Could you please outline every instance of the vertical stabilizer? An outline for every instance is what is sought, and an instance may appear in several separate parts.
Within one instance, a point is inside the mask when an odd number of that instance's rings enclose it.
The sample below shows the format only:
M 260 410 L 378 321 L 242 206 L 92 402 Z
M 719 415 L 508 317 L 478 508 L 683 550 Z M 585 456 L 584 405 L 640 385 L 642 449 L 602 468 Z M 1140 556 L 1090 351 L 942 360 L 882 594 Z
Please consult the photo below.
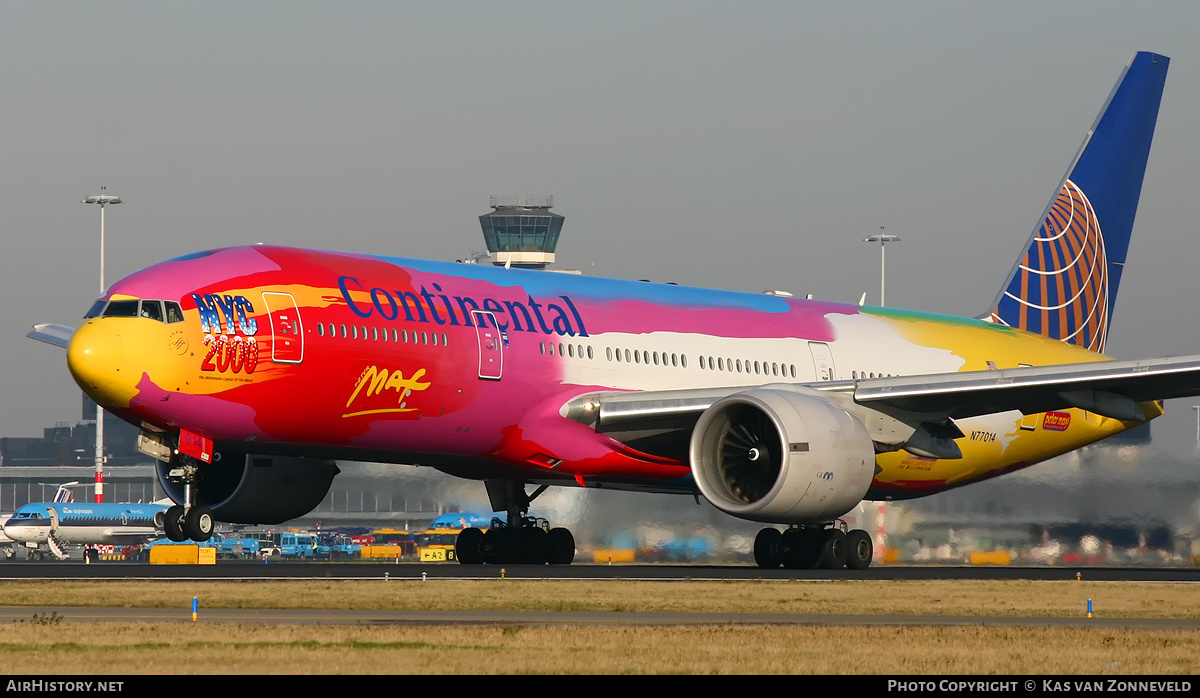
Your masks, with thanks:
M 1169 62 L 1168 57 L 1139 51 L 1126 66 L 1017 263 L 987 319 L 1099 352 L 1103 352 L 1131 234 Z

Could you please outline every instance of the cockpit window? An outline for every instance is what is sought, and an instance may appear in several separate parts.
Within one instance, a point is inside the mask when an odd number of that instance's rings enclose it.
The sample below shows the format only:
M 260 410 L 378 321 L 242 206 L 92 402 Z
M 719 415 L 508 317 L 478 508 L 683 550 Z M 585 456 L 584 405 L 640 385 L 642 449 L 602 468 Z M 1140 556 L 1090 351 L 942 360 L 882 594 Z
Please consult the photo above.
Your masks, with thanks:
M 102 315 L 104 309 L 108 302 L 104 300 L 97 300 L 91 308 L 87 312 L 83 318 L 87 318 L 98 317 Z
M 122 300 L 118 301 L 111 301 L 103 312 L 104 317 L 135 317 L 138 315 L 139 301 L 135 300 Z
M 179 302 L 147 299 L 145 300 L 131 300 L 97 301 L 84 317 L 140 317 L 154 320 L 160 322 L 175 323 L 184 321 L 184 315 Z
M 157 300 L 142 300 L 140 313 L 141 317 L 149 318 L 158 321 L 163 321 L 163 315 L 162 302 Z

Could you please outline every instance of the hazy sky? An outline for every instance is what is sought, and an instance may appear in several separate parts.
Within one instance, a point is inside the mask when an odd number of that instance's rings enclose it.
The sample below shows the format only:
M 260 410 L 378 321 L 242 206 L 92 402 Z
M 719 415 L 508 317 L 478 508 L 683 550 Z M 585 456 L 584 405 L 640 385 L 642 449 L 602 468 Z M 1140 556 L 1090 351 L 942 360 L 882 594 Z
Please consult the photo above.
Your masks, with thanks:
M 477 219 L 494 193 L 553 192 L 566 220 L 558 264 L 593 274 L 753 291 L 774 288 L 845 301 L 879 297 L 879 250 L 861 239 L 883 227 L 904 239 L 888 251 L 888 304 L 972 316 L 987 310 L 1123 66 L 1137 49 L 1167 54 L 1172 62 L 1108 348 L 1120 358 L 1199 353 L 1196 269 L 1200 196 L 1200 3 L 1032 2 L 355 2 L 109 2 L 8 2 L 0 26 L 0 181 L 4 195 L 0 356 L 0 436 L 37 436 L 46 425 L 79 419 L 79 395 L 59 349 L 23 338 L 35 322 L 74 324 L 99 294 L 99 210 L 77 202 L 103 186 L 126 202 L 108 210 L 108 282 L 155 262 L 205 248 L 261 242 L 439 259 L 456 259 L 484 247 Z M 1175 401 L 1155 426 L 1156 438 L 1182 453 L 1194 444 L 1196 400 Z

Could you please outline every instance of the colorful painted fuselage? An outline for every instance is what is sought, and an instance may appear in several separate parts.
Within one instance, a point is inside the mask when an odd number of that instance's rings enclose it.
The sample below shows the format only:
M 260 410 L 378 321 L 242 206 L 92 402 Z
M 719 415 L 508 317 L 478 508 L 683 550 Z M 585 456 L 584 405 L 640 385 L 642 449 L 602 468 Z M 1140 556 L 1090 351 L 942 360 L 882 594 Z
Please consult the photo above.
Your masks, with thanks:
M 132 423 L 166 430 L 184 428 L 222 443 L 241 442 L 245 450 L 430 465 L 467 477 L 513 477 L 532 482 L 693 492 L 689 464 L 681 460 L 637 452 L 561 414 L 564 403 L 584 393 L 797 383 L 1104 361 L 1104 355 L 1008 327 L 971 319 L 790 298 L 491 267 L 253 245 L 205 252 L 151 266 L 116 283 L 106 298 L 174 301 L 183 311 L 171 323 L 144 317 L 91 317 L 77 331 L 67 352 L 74 377 L 98 402 Z M 1018 469 L 1121 431 L 1126 423 L 1073 409 L 1026 417 L 1013 411 L 960 420 L 962 459 L 929 459 L 899 451 L 880 454 L 870 497 L 917 497 Z

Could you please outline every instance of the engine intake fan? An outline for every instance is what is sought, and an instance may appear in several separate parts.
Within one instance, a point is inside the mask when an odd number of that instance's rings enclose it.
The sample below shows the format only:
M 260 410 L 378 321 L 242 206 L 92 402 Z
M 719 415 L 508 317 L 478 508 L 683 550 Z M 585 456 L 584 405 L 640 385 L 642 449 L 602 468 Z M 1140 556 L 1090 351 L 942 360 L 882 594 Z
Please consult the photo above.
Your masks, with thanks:
M 864 424 L 814 391 L 790 387 L 757 389 L 734 394 L 717 401 L 702 414 L 693 431 L 690 444 L 690 463 L 694 479 L 702 494 L 716 507 L 739 518 L 770 523 L 816 523 L 834 520 L 856 507 L 869 487 L 875 472 L 874 446 Z

